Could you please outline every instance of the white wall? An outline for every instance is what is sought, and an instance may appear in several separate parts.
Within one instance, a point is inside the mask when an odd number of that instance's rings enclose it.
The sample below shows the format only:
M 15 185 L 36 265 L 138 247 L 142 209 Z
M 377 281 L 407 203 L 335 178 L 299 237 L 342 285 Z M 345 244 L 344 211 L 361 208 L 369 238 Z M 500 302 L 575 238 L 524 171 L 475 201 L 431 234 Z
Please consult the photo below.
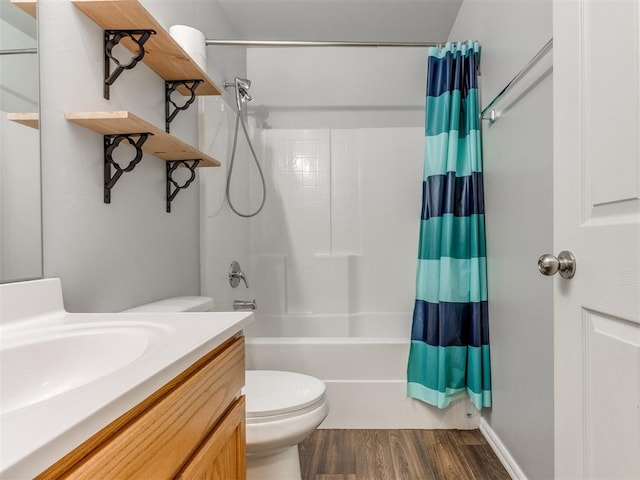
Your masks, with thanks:
M 111 205 L 103 204 L 103 137 L 64 120 L 64 112 L 72 111 L 129 110 L 163 129 L 164 123 L 164 82 L 144 64 L 123 73 L 111 89 L 111 101 L 102 98 L 103 63 L 102 30 L 68 1 L 40 0 L 39 5 L 42 93 L 41 103 L 43 183 L 44 276 L 61 278 L 66 307 L 72 311 L 115 311 L 167 296 L 200 293 L 199 188 L 197 182 L 175 198 L 170 215 L 165 212 L 165 163 L 147 154 L 131 173 L 124 174 L 112 191 Z M 166 29 L 173 23 L 183 23 L 202 28 L 209 37 L 214 33 L 224 36 L 233 36 L 215 2 L 186 1 L 174 2 L 148 0 L 143 3 Z M 241 49 L 224 57 L 208 56 L 208 69 L 215 81 L 244 71 L 245 59 Z M 172 124 L 172 133 L 192 145 L 198 145 L 197 108 L 180 113 Z
M 483 415 L 525 475 L 531 478 L 553 478 L 553 303 L 552 282 L 537 272 L 536 261 L 541 254 L 552 251 L 552 96 L 551 77 L 547 77 L 533 88 L 494 125 L 483 124 L 484 167 L 491 345 L 492 357 L 493 408 Z M 475 38 L 482 44 L 481 77 L 481 96 L 486 105 L 552 36 L 551 0 L 523 1 L 465 0 L 449 38 Z

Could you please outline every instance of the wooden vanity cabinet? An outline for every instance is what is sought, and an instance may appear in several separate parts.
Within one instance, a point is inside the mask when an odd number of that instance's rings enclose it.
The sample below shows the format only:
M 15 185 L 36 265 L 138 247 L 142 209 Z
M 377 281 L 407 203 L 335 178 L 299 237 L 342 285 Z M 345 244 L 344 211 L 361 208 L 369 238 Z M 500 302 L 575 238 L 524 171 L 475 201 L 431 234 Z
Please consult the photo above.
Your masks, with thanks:
M 239 394 L 244 383 L 244 338 L 239 335 L 229 340 L 205 356 L 142 402 L 108 425 L 42 473 L 36 479 L 128 479 L 225 479 L 246 479 L 245 429 L 245 400 Z
M 245 432 L 245 400 L 242 396 L 234 404 L 222 420 L 218 428 L 215 428 L 177 476 L 181 480 L 195 479 L 204 480 L 223 480 L 244 479 L 246 475 L 245 451 L 246 447 Z

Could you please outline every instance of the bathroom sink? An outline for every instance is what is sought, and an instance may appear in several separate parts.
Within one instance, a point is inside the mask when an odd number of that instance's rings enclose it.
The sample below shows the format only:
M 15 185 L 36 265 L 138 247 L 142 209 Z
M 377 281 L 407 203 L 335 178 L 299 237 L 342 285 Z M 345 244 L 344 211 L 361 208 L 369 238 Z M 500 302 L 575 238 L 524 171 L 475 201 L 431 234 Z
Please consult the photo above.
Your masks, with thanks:
M 206 355 L 241 331 L 253 320 L 253 314 L 236 312 L 70 313 L 64 310 L 60 279 L 42 279 L 0 285 L 0 478 L 33 478 L 79 445 L 151 396 Z
M 2 336 L 0 347 L 0 413 L 7 413 L 51 398 L 90 383 L 135 362 L 166 332 L 156 325 L 139 322 L 123 324 L 116 322 L 97 322 L 93 324 L 60 325 L 34 331 L 22 331 Z

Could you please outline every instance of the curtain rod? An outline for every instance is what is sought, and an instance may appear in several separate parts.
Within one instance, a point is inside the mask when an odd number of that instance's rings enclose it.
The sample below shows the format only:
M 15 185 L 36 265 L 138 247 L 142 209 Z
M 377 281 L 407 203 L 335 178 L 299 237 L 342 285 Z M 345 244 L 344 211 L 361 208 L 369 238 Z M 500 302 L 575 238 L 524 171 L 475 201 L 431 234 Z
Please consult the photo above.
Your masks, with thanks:
M 512 79 L 494 98 L 481 112 L 480 117 L 484 120 L 489 120 L 492 124 L 496 119 L 493 113 L 486 117 L 485 116 L 497 102 L 521 80 L 552 48 L 553 44 L 553 38 L 551 38 L 534 56 L 521 71 L 516 74 Z
M 37 48 L 27 48 L 25 49 L 14 49 L 0 50 L 0 55 L 10 55 L 29 54 L 36 54 L 37 52 Z
M 435 47 L 444 45 L 447 42 L 371 42 L 349 41 L 272 41 L 250 40 L 226 40 L 206 39 L 206 45 L 217 46 L 233 46 L 256 47 L 424 47 Z

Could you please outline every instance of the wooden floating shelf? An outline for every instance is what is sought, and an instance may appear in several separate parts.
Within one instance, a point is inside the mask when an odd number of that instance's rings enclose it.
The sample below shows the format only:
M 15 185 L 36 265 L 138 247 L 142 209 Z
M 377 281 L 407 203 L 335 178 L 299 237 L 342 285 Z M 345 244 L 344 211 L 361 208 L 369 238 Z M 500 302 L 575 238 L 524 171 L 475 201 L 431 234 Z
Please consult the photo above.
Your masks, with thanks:
M 221 166 L 220 162 L 186 143 L 127 111 L 111 111 L 107 112 L 65 112 L 65 119 L 103 135 L 110 135 L 144 133 L 152 133 L 142 147 L 142 150 L 166 161 L 202 159 L 197 167 L 212 167 Z M 117 4 L 126 2 L 113 2 Z M 113 3 L 111 2 L 99 2 L 103 3 Z
M 7 113 L 7 119 L 14 122 L 30 127 L 30 128 L 39 129 L 39 113 Z
M 144 45 L 145 53 L 142 62 L 146 64 L 163 79 L 167 81 L 191 80 L 202 79 L 203 83 L 196 88 L 196 95 L 220 95 L 221 91 L 208 76 L 205 71 L 201 69 L 169 34 L 137 0 L 72 0 L 72 3 L 104 30 L 153 30 L 157 33 L 151 36 Z M 135 54 L 138 50 L 134 43 L 123 40 L 123 44 Z M 181 93 L 189 95 L 187 91 L 179 89 Z
M 11 3 L 25 12 L 31 16 L 35 18 L 37 17 L 37 0 L 11 0 Z

